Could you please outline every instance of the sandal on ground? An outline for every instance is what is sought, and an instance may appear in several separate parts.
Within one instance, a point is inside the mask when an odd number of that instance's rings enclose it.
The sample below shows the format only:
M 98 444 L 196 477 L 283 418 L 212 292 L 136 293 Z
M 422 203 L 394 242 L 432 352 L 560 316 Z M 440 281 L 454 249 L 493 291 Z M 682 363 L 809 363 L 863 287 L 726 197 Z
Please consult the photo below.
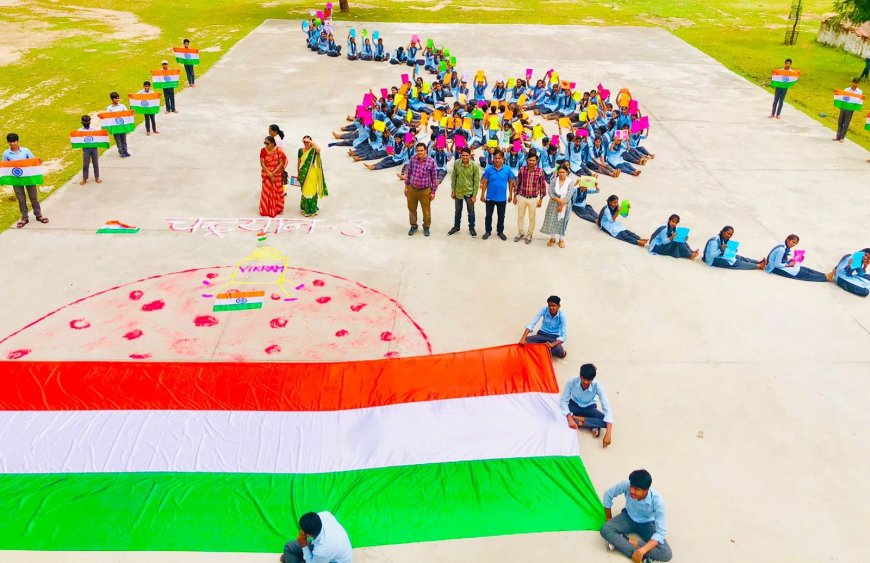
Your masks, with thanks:
M 600 429 L 598 428 L 593 428 L 592 430 L 591 428 L 592 435 L 596 438 L 598 438 L 600 435 Z
M 41 223 L 45 224 L 49 223 L 49 219 L 47 217 L 41 216 L 40 217 L 36 217 L 36 220 Z
M 547 246 L 550 247 L 554 245 L 555 243 L 555 239 L 549 239 L 547 243 Z
M 24 227 L 29 221 L 24 219 L 20 219 L 16 224 L 16 228 L 18 228 L 19 229 Z
M 565 244 L 563 240 L 560 240 L 558 243 L 559 248 L 565 248 Z

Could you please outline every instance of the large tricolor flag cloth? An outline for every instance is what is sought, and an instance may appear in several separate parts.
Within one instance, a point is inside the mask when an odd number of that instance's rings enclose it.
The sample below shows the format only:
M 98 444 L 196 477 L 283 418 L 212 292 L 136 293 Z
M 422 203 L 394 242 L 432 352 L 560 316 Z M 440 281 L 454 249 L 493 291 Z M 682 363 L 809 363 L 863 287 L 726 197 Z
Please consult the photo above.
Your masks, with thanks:
M 513 345 L 483 350 L 432 356 L 343 363 L 299 363 L 0 362 L 0 550 L 278 552 L 297 532 L 298 518 L 307 511 L 331 510 L 346 529 L 355 547 L 522 533 L 600 529 L 604 511 L 578 454 L 578 439 L 560 415 L 557 384 L 546 347 Z
M 109 139 L 109 133 L 105 130 L 76 131 L 72 131 L 70 135 L 71 148 L 75 149 L 84 148 L 107 148 L 110 146 Z
M 37 158 L 30 158 L 21 160 L 0 162 L 0 185 L 22 186 L 39 185 L 44 183 L 43 175 L 44 173 L 41 159 Z
M 101 123 L 101 127 L 111 134 L 118 134 L 131 132 L 135 129 L 134 112 L 129 110 L 115 111 L 98 113 Z
M 834 106 L 843 110 L 849 110 L 851 111 L 860 110 L 863 104 L 864 95 L 837 89 L 834 93 Z
M 160 111 L 160 103 L 161 93 L 157 92 L 151 92 L 145 93 L 128 94 L 131 109 L 136 113 L 141 114 L 158 114 Z
M 795 70 L 777 69 L 779 70 L 774 70 L 771 79 L 771 86 L 775 88 L 789 88 L 795 84 L 798 80 L 801 72 Z
M 170 69 L 164 70 L 152 70 L 152 84 L 155 89 L 176 88 L 178 87 L 180 73 L 180 69 Z
M 175 47 L 173 50 L 174 55 L 178 63 L 186 65 L 199 65 L 200 59 L 198 49 L 191 49 L 180 47 Z

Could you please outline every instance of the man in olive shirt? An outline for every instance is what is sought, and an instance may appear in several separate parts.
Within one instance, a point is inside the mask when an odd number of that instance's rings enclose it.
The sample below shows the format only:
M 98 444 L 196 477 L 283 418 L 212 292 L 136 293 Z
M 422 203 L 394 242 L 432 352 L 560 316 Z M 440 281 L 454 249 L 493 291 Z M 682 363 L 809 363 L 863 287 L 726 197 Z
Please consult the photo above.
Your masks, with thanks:
M 452 235 L 460 231 L 460 226 L 463 204 L 466 204 L 470 235 L 476 238 L 474 205 L 476 201 L 480 180 L 480 168 L 475 164 L 471 162 L 471 150 L 467 147 L 463 147 L 460 151 L 461 161 L 455 162 L 451 177 L 451 197 L 454 201 L 455 206 L 454 225 L 447 235 Z

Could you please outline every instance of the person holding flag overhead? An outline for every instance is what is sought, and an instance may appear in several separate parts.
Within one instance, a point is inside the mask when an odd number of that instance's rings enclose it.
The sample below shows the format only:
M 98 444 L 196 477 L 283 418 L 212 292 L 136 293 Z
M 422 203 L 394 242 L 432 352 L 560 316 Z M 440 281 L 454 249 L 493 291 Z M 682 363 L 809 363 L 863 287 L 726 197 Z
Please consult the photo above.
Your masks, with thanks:
M 843 143 L 849 127 L 854 111 L 861 109 L 864 97 L 860 88 L 858 88 L 859 78 L 853 78 L 851 87 L 844 90 L 834 90 L 834 104 L 840 111 L 838 122 L 837 135 L 831 140 Z
M 163 90 L 166 107 L 166 113 L 177 113 L 175 102 L 175 90 L 178 86 L 179 78 L 179 69 L 169 69 L 169 64 L 167 60 L 161 61 L 161 69 L 152 71 L 152 76 L 153 88 Z
M 99 165 L 99 148 L 109 148 L 108 132 L 102 129 L 98 130 L 91 129 L 91 118 L 88 114 L 81 117 L 82 127 L 71 133 L 71 144 L 73 149 L 82 148 L 83 165 L 82 170 L 82 179 L 78 184 L 83 185 L 87 183 L 89 178 L 89 174 L 90 164 L 93 163 L 94 176 L 96 183 L 101 183 Z
M 779 120 L 787 90 L 796 83 L 799 77 L 799 71 L 791 70 L 792 60 L 788 57 L 784 62 L 784 67 L 780 69 L 774 69 L 772 72 L 771 85 L 774 89 L 774 99 L 771 114 L 768 118 L 775 118 Z
M 21 218 L 16 224 L 16 228 L 22 228 L 29 222 L 29 218 L 26 198 L 30 197 L 30 203 L 37 221 L 44 224 L 49 222 L 48 218 L 43 216 L 38 199 L 37 185 L 43 183 L 43 172 L 40 159 L 36 158 L 28 148 L 19 146 L 19 135 L 15 133 L 9 133 L 5 138 L 10 147 L 3 152 L 0 168 L 0 185 L 12 185 L 19 207 Z

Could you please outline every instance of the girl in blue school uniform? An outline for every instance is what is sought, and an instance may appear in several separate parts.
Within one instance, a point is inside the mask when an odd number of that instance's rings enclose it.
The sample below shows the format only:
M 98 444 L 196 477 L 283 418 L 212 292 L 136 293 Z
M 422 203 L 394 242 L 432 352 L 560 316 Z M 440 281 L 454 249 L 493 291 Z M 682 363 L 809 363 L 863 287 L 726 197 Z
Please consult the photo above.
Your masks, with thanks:
M 620 202 L 617 195 L 612 195 L 608 197 L 606 205 L 600 210 L 597 220 L 600 229 L 616 239 L 632 244 L 643 247 L 648 243 L 647 239 L 642 239 L 636 234 L 626 228 L 617 218 L 619 216 Z
M 676 235 L 676 229 L 680 221 L 680 217 L 676 214 L 672 214 L 669 218 L 667 223 L 658 227 L 653 233 L 649 239 L 648 249 L 651 254 L 655 254 L 677 258 L 687 258 L 694 260 L 698 255 L 700 251 L 691 249 L 686 241 L 680 242 L 674 240 Z
M 517 102 L 521 96 L 525 94 L 529 97 L 527 91 L 527 85 L 525 80 L 521 78 L 517 78 L 514 86 L 509 89 L 509 101 L 513 103 Z
M 505 84 L 503 80 L 500 79 L 496 81 L 496 84 L 492 91 L 492 97 L 491 95 L 493 101 L 505 101 L 507 94 L 507 90 Z
M 379 132 L 372 129 L 368 140 L 359 147 L 351 151 L 351 155 L 355 161 L 371 160 L 384 158 L 387 154 L 385 148 L 391 138 L 389 131 Z
M 378 37 L 376 45 L 374 47 L 374 60 L 379 62 L 388 61 L 390 57 L 384 46 L 382 37 Z
M 645 164 L 650 159 L 655 159 L 655 154 L 651 153 L 644 147 L 640 143 L 648 137 L 648 129 L 647 134 L 643 134 L 643 131 L 635 133 L 629 135 L 629 142 L 630 152 L 637 158 L 641 159 L 641 164 Z
M 513 173 L 516 178 L 519 172 L 519 168 L 525 164 L 526 159 L 526 155 L 522 148 L 522 146 L 512 145 L 510 149 L 505 156 L 504 165 L 508 167 Z
M 407 58 L 406 65 L 411 66 L 422 65 L 424 60 L 416 58 L 420 48 L 420 44 L 413 41 L 409 45 L 407 49 Z
M 583 144 L 583 138 L 573 133 L 568 133 L 562 137 L 562 143 L 565 148 L 565 154 L 570 171 L 577 176 L 595 176 L 597 174 L 587 167 L 584 162 L 584 154 L 586 150 Z
M 432 49 L 427 46 L 423 52 L 423 65 L 425 70 L 431 73 L 436 73 L 438 70 L 435 54 L 433 49 Z
M 348 35 L 347 52 L 347 59 L 353 61 L 358 60 L 360 57 L 358 46 L 357 46 L 355 37 Z
M 473 150 L 485 145 L 487 139 L 485 130 L 481 119 L 474 119 L 472 122 L 472 129 L 471 148 Z
M 366 36 L 363 40 L 363 45 L 359 56 L 360 60 L 366 61 L 370 61 L 374 60 L 374 53 L 372 45 L 370 39 Z
M 843 256 L 833 271 L 829 274 L 829 278 L 839 287 L 852 294 L 863 297 L 867 297 L 870 292 L 870 277 L 867 273 L 867 269 L 870 264 L 870 248 L 866 248 L 855 253 Z M 859 255 L 856 261 L 855 255 Z
M 817 282 L 827 282 L 828 278 L 825 274 L 806 267 L 800 266 L 792 259 L 791 254 L 793 248 L 799 241 L 799 237 L 795 234 L 791 234 L 786 238 L 785 242 L 774 247 L 767 256 L 767 263 L 765 269 L 766 273 L 776 274 L 788 278 L 802 281 Z
M 586 164 L 591 171 L 613 177 L 618 177 L 620 171 L 610 167 L 606 160 L 607 150 L 601 136 L 596 136 L 591 147 L 589 147 L 588 154 L 588 160 Z
M 587 203 L 588 195 L 599 193 L 598 184 L 596 179 L 595 188 L 591 189 L 584 186 L 578 186 L 575 192 L 572 202 L 572 209 L 575 214 L 582 219 L 592 223 L 596 223 L 599 215 L 595 212 L 593 207 Z
M 725 257 L 724 254 L 726 250 L 728 242 L 733 237 L 734 229 L 730 226 L 724 226 L 718 235 L 708 240 L 705 246 L 703 256 L 703 260 L 708 266 L 728 269 L 741 270 L 760 270 L 765 268 L 766 264 L 766 258 L 759 261 L 736 255 L 732 257 Z
M 484 80 L 475 82 L 473 86 L 474 94 L 474 99 L 478 101 L 482 101 L 486 100 L 486 90 L 488 86 L 488 82 L 484 77 Z
M 628 141 L 622 141 L 621 145 L 623 149 L 622 158 L 626 161 L 634 165 L 645 165 L 648 160 L 646 156 L 637 151 L 635 151 L 630 147 L 631 137 L 628 126 L 620 129 L 628 140 Z
M 400 46 L 394 51 L 389 61 L 393 65 L 404 64 L 407 62 L 408 58 L 406 53 L 404 47 Z
M 365 163 L 364 166 L 370 170 L 378 170 L 400 166 L 405 162 L 405 144 L 402 136 L 396 135 L 390 146 L 392 151 L 386 151 L 388 155 L 382 160 L 375 164 L 371 164 Z
M 555 171 L 560 163 L 560 155 L 558 151 L 558 146 L 550 144 L 546 148 L 546 152 L 542 153 L 544 156 L 539 159 L 543 173 L 548 183 L 552 181 Z
M 611 143 L 607 150 L 606 157 L 607 163 L 613 168 L 618 170 L 635 176 L 639 176 L 641 172 L 635 168 L 623 158 L 623 154 L 625 147 L 621 139 L 614 139 Z

